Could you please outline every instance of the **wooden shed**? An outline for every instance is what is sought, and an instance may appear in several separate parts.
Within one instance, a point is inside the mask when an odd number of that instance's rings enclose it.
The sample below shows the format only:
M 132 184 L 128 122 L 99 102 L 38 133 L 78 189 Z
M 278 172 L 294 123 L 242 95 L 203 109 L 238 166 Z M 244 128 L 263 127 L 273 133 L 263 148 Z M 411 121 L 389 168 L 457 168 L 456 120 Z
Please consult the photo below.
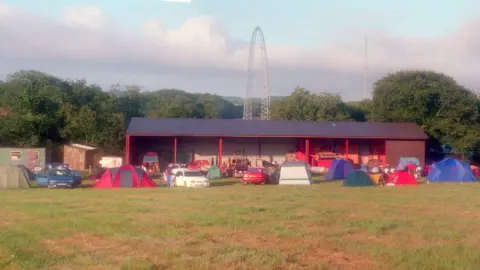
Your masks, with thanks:
M 69 167 L 74 170 L 85 171 L 96 167 L 96 161 L 95 163 L 97 149 L 93 147 L 85 145 L 79 144 L 70 144 L 68 145 L 64 145 L 63 154 L 63 162 L 69 164 Z

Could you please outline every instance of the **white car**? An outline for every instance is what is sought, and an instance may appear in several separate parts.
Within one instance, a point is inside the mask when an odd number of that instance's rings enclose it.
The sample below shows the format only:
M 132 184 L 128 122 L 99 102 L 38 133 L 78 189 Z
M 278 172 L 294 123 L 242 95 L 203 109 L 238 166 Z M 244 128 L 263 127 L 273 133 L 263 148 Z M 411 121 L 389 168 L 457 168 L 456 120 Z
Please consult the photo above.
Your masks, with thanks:
M 179 169 L 175 174 L 174 183 L 175 186 L 192 187 L 209 187 L 210 183 L 208 179 L 199 171 L 184 169 Z
M 187 168 L 186 164 L 172 164 L 166 169 L 170 169 L 172 174 L 175 175 L 178 171 L 182 169 L 186 169 Z

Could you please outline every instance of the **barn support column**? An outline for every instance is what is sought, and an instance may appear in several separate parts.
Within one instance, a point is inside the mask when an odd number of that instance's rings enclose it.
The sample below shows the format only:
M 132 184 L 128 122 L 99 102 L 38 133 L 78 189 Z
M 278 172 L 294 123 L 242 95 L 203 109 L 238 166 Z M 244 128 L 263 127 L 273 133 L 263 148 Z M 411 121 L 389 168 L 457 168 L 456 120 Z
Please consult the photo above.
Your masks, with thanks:
M 258 158 L 261 159 L 262 157 L 261 141 L 261 140 L 259 137 L 258 142 Z
M 125 155 L 125 164 L 130 164 L 131 160 L 130 139 L 130 135 L 127 134 L 126 137 Z
M 177 150 L 178 138 L 176 137 L 174 137 L 173 146 L 173 163 L 177 163 Z
M 306 161 L 309 166 L 310 164 L 310 142 L 308 138 L 306 138 L 305 141 L 305 149 Z
M 219 167 L 222 166 L 222 162 L 223 148 L 223 139 L 221 136 L 218 141 L 218 164 L 217 164 Z
M 349 141 L 347 138 L 345 141 L 345 159 L 348 160 L 349 158 Z

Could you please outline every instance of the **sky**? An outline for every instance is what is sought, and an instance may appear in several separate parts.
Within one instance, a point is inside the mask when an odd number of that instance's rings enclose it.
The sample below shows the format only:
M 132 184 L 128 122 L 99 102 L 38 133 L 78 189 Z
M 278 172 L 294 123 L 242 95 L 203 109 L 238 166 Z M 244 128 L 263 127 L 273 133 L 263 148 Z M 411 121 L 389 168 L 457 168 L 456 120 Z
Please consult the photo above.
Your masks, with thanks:
M 288 95 L 297 85 L 316 93 L 325 92 L 339 93 L 345 100 L 358 100 L 364 98 L 365 36 L 368 40 L 367 75 L 367 97 L 374 82 L 389 73 L 402 69 L 431 69 L 452 76 L 460 83 L 476 91 L 480 84 L 480 77 L 476 73 L 480 65 L 480 35 L 477 30 L 480 26 L 480 1 L 467 0 L 447 1 L 419 0 L 388 1 L 372 0 L 340 0 L 334 1 L 298 0 L 193 0 L 189 3 L 179 3 L 156 0 L 115 1 L 108 0 L 0 0 L 0 79 L 20 69 L 35 69 L 64 78 L 83 79 L 106 88 L 115 83 L 140 85 L 149 90 L 175 88 L 193 92 L 207 92 L 227 96 L 244 96 L 246 81 L 250 40 L 254 27 L 260 26 L 264 34 L 267 54 L 269 91 L 271 95 Z M 252 95 L 258 97 L 263 95 L 264 74 L 259 42 L 257 38 Z

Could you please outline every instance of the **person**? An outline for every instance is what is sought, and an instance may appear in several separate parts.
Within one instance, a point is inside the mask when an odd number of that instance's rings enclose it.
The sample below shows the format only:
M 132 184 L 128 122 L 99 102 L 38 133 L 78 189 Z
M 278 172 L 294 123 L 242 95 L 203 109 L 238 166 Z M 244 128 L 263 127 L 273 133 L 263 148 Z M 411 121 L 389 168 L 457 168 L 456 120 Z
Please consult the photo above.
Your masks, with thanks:
M 146 173 L 147 169 L 147 166 L 145 162 L 141 164 L 143 165 L 141 167 Z
M 172 177 L 170 170 L 171 169 L 166 169 L 164 173 L 164 176 L 167 187 L 171 187 L 171 183 Z
M 417 166 L 416 168 L 416 172 L 415 177 L 418 178 L 422 177 L 423 175 L 422 176 L 423 172 L 421 171 L 423 171 L 421 166 Z
M 412 177 L 415 177 L 415 164 L 412 162 L 411 162 L 407 165 L 407 169 L 409 173 Z

